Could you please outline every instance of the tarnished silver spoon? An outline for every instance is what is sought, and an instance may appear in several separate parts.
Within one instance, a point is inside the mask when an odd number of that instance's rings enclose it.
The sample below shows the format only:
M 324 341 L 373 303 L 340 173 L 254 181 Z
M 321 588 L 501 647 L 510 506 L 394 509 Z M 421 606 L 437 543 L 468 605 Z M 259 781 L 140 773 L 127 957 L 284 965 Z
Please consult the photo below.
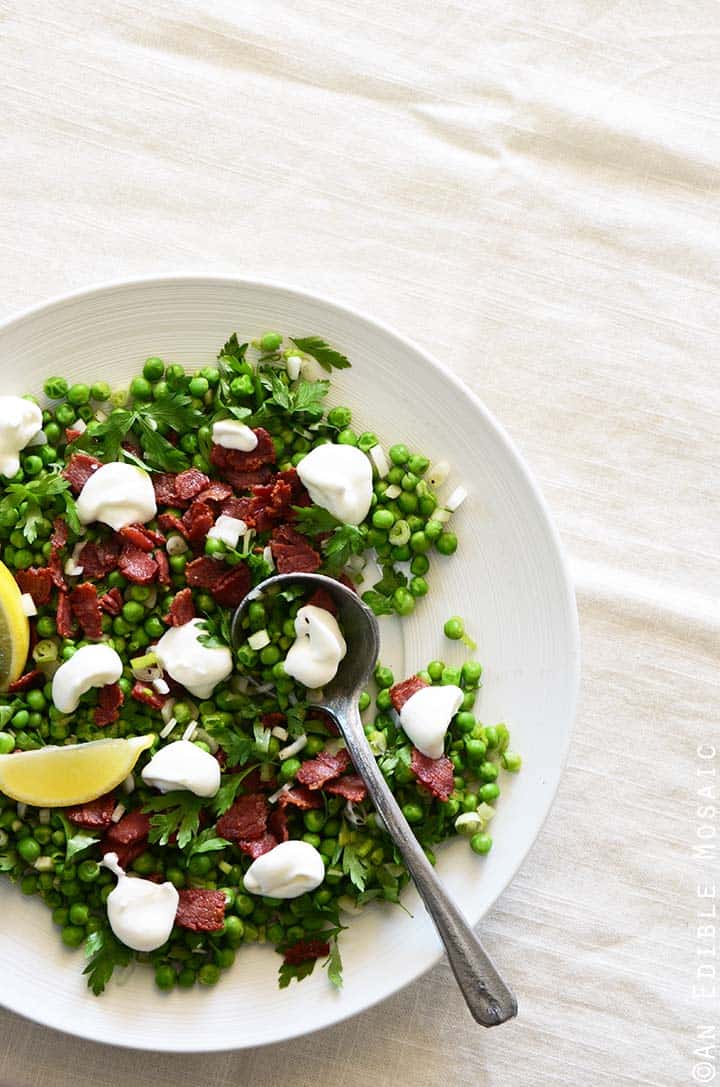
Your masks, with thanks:
M 269 590 L 301 585 L 312 591 L 321 588 L 329 593 L 337 605 L 339 622 L 347 645 L 347 652 L 334 679 L 323 691 L 322 699 L 315 704 L 334 719 L 343 737 L 355 768 L 364 781 L 370 797 L 400 853 L 445 947 L 449 961 L 469 1009 L 476 1021 L 487 1027 L 498 1025 L 517 1015 L 517 1002 L 469 925 L 439 879 L 412 831 L 379 768 L 365 736 L 358 706 L 359 696 L 367 686 L 379 656 L 379 633 L 376 617 L 356 594 L 336 580 L 318 574 L 290 573 L 267 578 L 247 595 L 233 616 L 232 637 L 236 647 L 247 639 L 241 622 L 248 606 Z

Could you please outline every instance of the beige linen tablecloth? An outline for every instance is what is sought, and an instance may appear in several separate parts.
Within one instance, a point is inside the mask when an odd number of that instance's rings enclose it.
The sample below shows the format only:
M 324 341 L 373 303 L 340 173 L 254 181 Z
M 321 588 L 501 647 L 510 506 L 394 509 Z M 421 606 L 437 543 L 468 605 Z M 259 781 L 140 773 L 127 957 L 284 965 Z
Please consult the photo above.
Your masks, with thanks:
M 483 924 L 488 944 L 505 966 L 520 996 L 521 1018 L 498 1031 L 483 1032 L 470 1022 L 445 964 L 373 1011 L 312 1037 L 247 1053 L 175 1058 L 88 1045 L 0 1012 L 0 1083 L 9 1087 L 153 1085 L 397 1087 L 683 1084 L 712 1082 L 720 1057 L 707 1044 L 719 1013 L 708 976 L 716 937 L 698 917 L 713 901 L 698 894 L 719 872 L 691 850 L 713 816 L 696 814 L 696 789 L 720 763 L 708 755 L 717 739 L 718 557 L 718 161 L 720 157 L 720 9 L 710 0 L 503 0 L 170 1 L 0 0 L 0 285 L 0 317 L 59 292 L 120 276 L 181 270 L 226 271 L 291 281 L 362 308 L 412 337 L 455 369 L 509 428 L 545 491 L 572 561 L 584 634 L 584 683 L 574 741 L 556 805 L 523 869 Z

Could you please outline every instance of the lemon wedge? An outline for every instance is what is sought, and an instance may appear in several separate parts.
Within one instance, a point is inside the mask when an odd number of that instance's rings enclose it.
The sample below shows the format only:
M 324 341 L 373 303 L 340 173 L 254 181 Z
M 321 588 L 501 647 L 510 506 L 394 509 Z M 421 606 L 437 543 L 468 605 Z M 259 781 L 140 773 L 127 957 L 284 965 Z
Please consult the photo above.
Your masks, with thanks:
M 22 674 L 29 650 L 29 624 L 22 605 L 22 596 L 19 586 L 8 568 L 0 561 L 0 691 L 5 691 L 9 685 Z
M 48 746 L 39 749 L 0 756 L 0 790 L 14 800 L 38 807 L 59 807 L 84 803 L 105 794 L 120 784 L 132 770 L 140 754 L 151 746 L 155 738 L 153 733 L 126 739 L 107 739 L 65 746 Z

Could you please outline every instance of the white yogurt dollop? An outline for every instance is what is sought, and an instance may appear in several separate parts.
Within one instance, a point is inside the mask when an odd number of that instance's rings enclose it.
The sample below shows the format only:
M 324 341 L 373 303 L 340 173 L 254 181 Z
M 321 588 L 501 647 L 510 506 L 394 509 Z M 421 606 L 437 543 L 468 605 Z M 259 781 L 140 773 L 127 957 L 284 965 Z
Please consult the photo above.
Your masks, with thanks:
M 201 797 L 211 797 L 216 794 L 220 786 L 221 775 L 219 763 L 212 755 L 187 740 L 182 739 L 162 747 L 151 759 L 142 771 L 142 778 L 149 785 L 158 789 L 162 794 L 175 789 L 185 789 Z
M 306 605 L 299 609 L 295 621 L 296 640 L 291 647 L 284 662 L 286 672 L 305 686 L 314 689 L 323 687 L 335 677 L 340 662 L 346 655 L 347 647 L 335 617 L 328 610 L 312 605 Z
M 154 491 L 149 474 L 133 465 L 120 462 L 113 462 L 101 466 L 90 477 L 84 485 L 76 503 L 77 511 L 81 523 L 86 524 L 97 521 L 104 523 L 116 531 L 133 523 L 146 523 L 156 515 L 157 509 Z
M 94 687 L 100 687 L 117 682 L 122 675 L 123 663 L 117 652 L 108 645 L 100 644 L 80 647 L 71 658 L 59 666 L 52 679 L 52 699 L 55 706 L 62 713 L 67 714 L 76 711 L 81 696 Z
M 427 686 L 415 692 L 403 705 L 399 715 L 402 728 L 418 750 L 429 758 L 440 758 L 444 752 L 444 739 L 452 718 L 458 712 L 464 696 L 463 692 L 458 686 L 449 685 L 445 686 Z
M 284 899 L 292 899 L 315 889 L 323 882 L 325 871 L 322 855 L 310 844 L 300 840 L 290 840 L 282 843 L 253 861 L 245 875 L 244 882 L 246 890 L 253 894 L 264 895 Z
M 210 697 L 216 685 L 231 674 L 233 666 L 231 652 L 227 647 L 207 647 L 198 640 L 207 634 L 201 619 L 194 619 L 182 626 L 170 628 L 159 640 L 154 650 L 159 662 L 172 678 L 185 687 L 192 694 L 204 700 Z
M 20 466 L 19 453 L 42 428 L 42 414 L 40 408 L 35 403 L 16 396 L 0 396 L 0 474 L 10 478 L 16 474 Z
M 325 509 L 340 521 L 354 525 L 361 524 L 370 509 L 373 491 L 372 482 L 372 468 L 368 457 L 356 447 L 342 444 L 324 444 L 310 451 L 300 462 L 297 467 L 298 476 L 308 491 L 313 503 Z
M 128 877 L 118 863 L 117 853 L 107 853 L 104 858 L 104 863 L 118 878 L 118 882 L 107 898 L 107 912 L 109 923 L 116 937 L 127 946 L 140 952 L 150 952 L 162 946 L 169 938 L 173 927 L 179 901 L 179 893 L 170 881 L 159 884 L 137 877 Z
M 255 449 L 258 444 L 258 438 L 254 431 L 248 426 L 237 420 L 231 419 L 224 419 L 214 423 L 212 429 L 212 442 L 225 448 L 249 452 Z

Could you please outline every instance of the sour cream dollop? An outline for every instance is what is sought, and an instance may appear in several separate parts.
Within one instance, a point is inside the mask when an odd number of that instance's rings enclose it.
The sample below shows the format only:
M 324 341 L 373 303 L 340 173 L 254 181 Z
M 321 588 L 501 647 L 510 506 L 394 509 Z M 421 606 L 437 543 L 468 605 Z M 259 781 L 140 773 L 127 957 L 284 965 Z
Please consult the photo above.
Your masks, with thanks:
M 207 634 L 200 619 L 194 619 L 178 627 L 172 627 L 160 638 L 154 650 L 159 662 L 172 678 L 185 687 L 192 694 L 201 699 L 209 698 L 217 684 L 229 676 L 233 668 L 231 652 L 227 647 L 207 647 L 198 640 Z
M 212 429 L 212 442 L 225 448 L 249 452 L 255 449 L 258 444 L 258 438 L 254 431 L 248 426 L 237 420 L 231 419 L 224 419 L 214 423 Z
M 101 466 L 92 474 L 83 487 L 76 503 L 78 517 L 83 524 L 99 521 L 117 531 L 130 524 L 148 522 L 156 515 L 157 509 L 154 490 L 148 473 L 132 465 L 120 462 L 113 462 Z
M 108 645 L 99 644 L 84 646 L 78 649 L 71 658 L 59 666 L 52 679 L 52 699 L 55 706 L 62 713 L 67 714 L 76 711 L 81 696 L 94 687 L 100 687 L 117 682 L 122 675 L 123 663 L 117 652 Z
M 155 754 L 142 771 L 142 778 L 148 785 L 157 788 L 162 794 L 178 788 L 187 790 L 201 797 L 213 797 L 220 787 L 221 776 L 219 762 L 210 754 L 188 740 L 181 739 L 164 746 Z
M 464 697 L 463 692 L 459 687 L 452 685 L 444 686 L 427 686 L 417 691 L 405 702 L 400 712 L 400 723 L 406 734 L 420 752 L 430 758 L 440 758 L 444 751 L 444 739 L 452 718 L 458 712 Z
M 278 845 L 255 860 L 250 866 L 244 877 L 245 888 L 249 893 L 284 899 L 295 898 L 318 887 L 324 880 L 325 868 L 322 856 L 311 844 L 300 840 L 289 840 Z
M 141 952 L 150 952 L 162 946 L 169 938 L 174 924 L 179 900 L 179 893 L 170 881 L 159 884 L 137 877 L 128 877 L 119 865 L 117 853 L 107 853 L 104 858 L 104 865 L 118 877 L 118 883 L 107 898 L 107 914 L 110 925 L 116 937 L 128 947 Z
M 370 509 L 373 491 L 372 482 L 372 468 L 368 457 L 356 447 L 342 444 L 324 444 L 313 449 L 301 460 L 297 467 L 298 476 L 306 488 L 313 502 L 326 510 L 340 521 L 354 525 L 361 524 Z
M 347 646 L 335 617 L 328 610 L 312 605 L 306 605 L 299 609 L 295 621 L 296 640 L 290 648 L 284 663 L 286 672 L 305 686 L 314 689 L 323 687 L 335 677 L 340 661 L 346 656 Z
M 42 428 L 42 414 L 40 408 L 34 403 L 17 396 L 0 396 L 0 473 L 9 478 L 16 474 L 20 466 L 19 453 Z

